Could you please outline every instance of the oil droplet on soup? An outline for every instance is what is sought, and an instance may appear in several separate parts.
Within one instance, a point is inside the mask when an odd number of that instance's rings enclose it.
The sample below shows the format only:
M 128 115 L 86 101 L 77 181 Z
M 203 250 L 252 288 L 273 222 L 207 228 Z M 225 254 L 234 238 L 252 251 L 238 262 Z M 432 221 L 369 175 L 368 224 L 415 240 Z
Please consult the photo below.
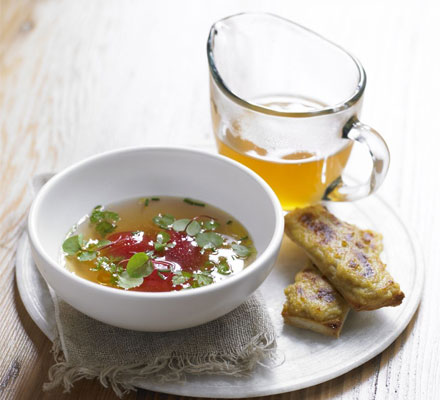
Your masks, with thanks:
M 127 200 L 119 203 L 110 204 L 105 207 L 97 206 L 77 223 L 65 239 L 62 246 L 62 263 L 69 270 L 79 276 L 95 283 L 120 289 L 153 292 L 159 292 L 198 288 L 226 279 L 244 269 L 255 259 L 256 253 L 252 239 L 244 227 L 234 218 L 218 208 L 194 199 L 164 196 L 154 197 Z

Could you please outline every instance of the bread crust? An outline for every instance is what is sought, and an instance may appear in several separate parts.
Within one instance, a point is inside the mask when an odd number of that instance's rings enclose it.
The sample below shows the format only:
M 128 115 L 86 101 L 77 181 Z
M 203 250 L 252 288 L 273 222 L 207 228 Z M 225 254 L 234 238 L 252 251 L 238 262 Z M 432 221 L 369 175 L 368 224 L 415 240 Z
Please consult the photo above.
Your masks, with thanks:
M 386 265 L 382 262 L 379 255 L 382 250 L 382 236 L 370 230 L 362 230 L 337 218 L 321 205 L 317 205 L 295 210 L 285 216 L 285 232 L 292 240 L 305 250 L 311 260 L 344 298 L 352 308 L 358 311 L 365 310 L 374 310 L 387 306 L 398 306 L 402 301 L 405 295 L 386 269 Z

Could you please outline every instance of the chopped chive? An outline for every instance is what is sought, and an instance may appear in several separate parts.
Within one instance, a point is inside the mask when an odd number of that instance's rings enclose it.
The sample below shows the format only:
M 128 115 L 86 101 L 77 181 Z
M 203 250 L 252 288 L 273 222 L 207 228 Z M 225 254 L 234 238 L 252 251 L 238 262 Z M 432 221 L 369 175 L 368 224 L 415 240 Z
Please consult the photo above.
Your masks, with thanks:
M 160 201 L 160 198 L 158 197 L 152 197 L 151 200 L 154 201 Z
M 205 204 L 200 202 L 199 201 L 188 198 L 185 198 L 182 200 L 188 204 L 196 206 L 205 207 Z
M 246 236 L 245 236 L 241 238 L 240 237 L 239 241 L 244 241 L 248 239 L 250 237 Z
M 144 205 L 147 207 L 149 204 L 149 200 L 147 197 L 144 202 Z
M 231 220 L 229 220 L 225 223 L 228 225 L 232 224 L 233 221 Z

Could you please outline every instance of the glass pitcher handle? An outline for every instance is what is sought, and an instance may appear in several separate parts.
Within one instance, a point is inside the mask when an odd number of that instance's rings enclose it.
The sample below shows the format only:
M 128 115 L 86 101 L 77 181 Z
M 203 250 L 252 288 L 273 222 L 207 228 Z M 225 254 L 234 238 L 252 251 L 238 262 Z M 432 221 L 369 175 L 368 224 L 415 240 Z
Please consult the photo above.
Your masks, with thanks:
M 383 181 L 389 168 L 390 156 L 389 150 L 387 144 L 378 132 L 369 126 L 359 121 L 356 117 L 352 117 L 345 125 L 343 131 L 343 137 L 363 144 L 368 150 L 372 159 L 373 164 L 371 173 L 367 182 L 359 184 L 352 185 L 345 183 L 341 177 L 334 181 L 327 189 L 323 199 L 334 201 L 350 201 L 359 199 L 368 196 L 379 188 Z

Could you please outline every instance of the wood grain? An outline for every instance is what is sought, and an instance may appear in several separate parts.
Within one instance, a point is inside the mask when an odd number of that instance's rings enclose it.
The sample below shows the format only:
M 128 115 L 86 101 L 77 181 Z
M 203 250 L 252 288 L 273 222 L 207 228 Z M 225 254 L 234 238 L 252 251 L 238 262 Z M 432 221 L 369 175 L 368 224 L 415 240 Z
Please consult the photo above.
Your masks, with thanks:
M 313 0 L 308 2 L 290 1 L 134 1 L 0 0 L 0 273 L 0 399 L 115 399 L 114 393 L 93 381 L 79 381 L 69 395 L 58 391 L 43 393 L 41 388 L 52 360 L 50 344 L 26 313 L 17 292 L 14 277 L 15 248 L 30 204 L 29 180 L 35 173 L 59 170 L 76 161 L 98 152 L 119 147 L 152 144 L 212 145 L 209 110 L 205 41 L 211 23 L 224 16 L 244 10 L 263 10 L 277 13 L 311 28 L 352 51 L 363 63 L 368 75 L 368 85 L 363 108 L 363 120 L 378 129 L 388 142 L 392 156 L 390 172 L 380 193 L 416 231 L 423 245 L 427 271 L 425 293 L 419 311 L 403 334 L 383 353 L 364 365 L 332 381 L 300 391 L 272 396 L 276 400 L 323 399 L 440 399 L 440 315 L 438 311 L 439 264 L 437 231 L 440 224 L 439 153 L 440 137 L 437 123 L 440 61 L 438 49 L 440 11 L 435 1 L 396 0 L 384 2 L 377 0 L 366 2 Z M 129 399 L 174 399 L 178 397 L 140 390 L 125 397 Z

